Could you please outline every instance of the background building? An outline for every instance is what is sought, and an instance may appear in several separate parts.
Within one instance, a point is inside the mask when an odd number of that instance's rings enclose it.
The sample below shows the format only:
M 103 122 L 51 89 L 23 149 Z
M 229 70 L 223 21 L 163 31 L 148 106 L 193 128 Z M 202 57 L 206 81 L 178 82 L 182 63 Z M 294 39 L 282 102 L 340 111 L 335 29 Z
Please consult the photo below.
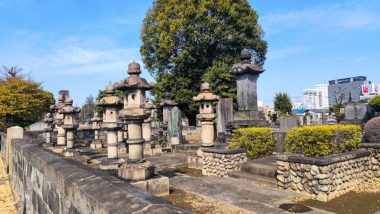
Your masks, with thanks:
M 315 89 L 305 89 L 303 93 L 304 97 L 304 107 L 308 109 L 314 109 L 316 108 L 317 100 L 317 90 Z
M 304 95 L 304 108 L 311 109 L 327 109 L 329 108 L 328 89 L 328 84 L 318 84 L 312 89 L 305 89 L 303 93 Z
M 360 100 L 360 96 L 362 95 L 362 85 L 367 83 L 367 77 L 363 76 L 356 76 L 358 77 L 353 77 L 341 79 L 333 80 L 329 81 L 328 91 L 329 103 L 330 106 L 335 104 L 338 103 L 342 103 L 344 104 L 348 102 L 349 102 L 350 97 L 352 102 L 356 102 Z

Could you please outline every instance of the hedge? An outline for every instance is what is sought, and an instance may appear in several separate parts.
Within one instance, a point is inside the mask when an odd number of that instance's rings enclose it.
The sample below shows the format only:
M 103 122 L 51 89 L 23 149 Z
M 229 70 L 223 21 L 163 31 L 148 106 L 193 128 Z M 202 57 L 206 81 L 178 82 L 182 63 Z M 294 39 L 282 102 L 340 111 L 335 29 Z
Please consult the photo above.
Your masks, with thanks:
M 288 131 L 285 141 L 285 153 L 296 153 L 311 157 L 319 157 L 328 155 L 341 153 L 359 148 L 361 142 L 361 138 L 362 134 L 360 126 L 356 125 L 322 125 L 318 126 L 311 126 L 297 127 L 292 129 Z
M 234 131 L 231 141 L 229 145 L 230 148 L 244 148 L 249 158 L 255 158 L 267 155 L 272 154 L 275 145 L 273 136 L 272 135 L 272 129 L 263 127 L 264 128 L 258 128 L 252 127 L 254 128 L 240 128 Z

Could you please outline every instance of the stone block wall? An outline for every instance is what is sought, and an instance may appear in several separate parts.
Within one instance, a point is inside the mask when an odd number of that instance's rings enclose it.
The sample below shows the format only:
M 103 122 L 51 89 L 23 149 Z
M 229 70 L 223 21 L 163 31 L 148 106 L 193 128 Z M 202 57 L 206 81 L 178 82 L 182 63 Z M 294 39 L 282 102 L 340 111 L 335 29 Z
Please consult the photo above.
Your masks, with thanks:
M 70 159 L 57 155 L 45 150 L 37 145 L 18 140 L 13 142 L 12 151 L 12 160 L 13 164 L 11 170 L 10 177 L 12 188 L 15 198 L 19 200 L 18 207 L 20 213 L 130 213 L 189 213 L 187 212 L 129 184 L 119 178 L 81 164 Z
M 202 174 L 205 175 L 210 176 L 210 175 L 222 177 L 228 177 L 228 172 L 237 170 L 239 164 L 247 162 L 247 155 L 243 149 L 230 149 L 208 148 L 202 148 L 203 155 L 202 158 L 203 163 Z
M 325 202 L 342 195 L 354 189 L 362 183 L 372 181 L 373 178 L 380 178 L 380 167 L 379 163 L 380 159 L 380 154 L 374 150 L 370 151 L 363 150 L 361 151 L 356 151 L 343 154 L 318 158 L 314 158 L 292 155 L 294 156 L 278 156 L 277 181 L 278 187 L 285 189 L 289 189 L 294 191 L 307 193 L 314 199 Z

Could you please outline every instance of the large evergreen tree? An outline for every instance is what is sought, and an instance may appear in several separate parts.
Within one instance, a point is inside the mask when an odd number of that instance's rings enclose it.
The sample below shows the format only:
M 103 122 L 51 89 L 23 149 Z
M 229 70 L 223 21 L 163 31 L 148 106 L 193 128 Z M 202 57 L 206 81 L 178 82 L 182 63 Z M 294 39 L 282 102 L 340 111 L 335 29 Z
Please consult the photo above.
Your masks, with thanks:
M 144 20 L 141 37 L 143 43 L 140 49 L 145 66 L 156 78 L 157 83 L 156 87 L 152 92 L 156 99 L 156 103 L 164 97 L 167 91 L 171 94 L 173 99 L 178 102 L 181 109 L 191 124 L 195 124 L 195 116 L 198 110 L 197 105 L 192 101 L 192 97 L 199 93 L 200 84 L 205 80 L 210 82 L 212 90 L 223 97 L 232 97 L 236 96 L 234 92 L 235 87 L 233 77 L 228 74 L 228 70 L 233 63 L 237 62 L 240 51 L 245 47 L 253 49 L 256 53 L 256 62 L 261 65 L 264 63 L 267 46 L 266 42 L 262 40 L 263 31 L 258 22 L 258 15 L 250 6 L 246 0 L 156 0 L 152 8 L 148 11 Z

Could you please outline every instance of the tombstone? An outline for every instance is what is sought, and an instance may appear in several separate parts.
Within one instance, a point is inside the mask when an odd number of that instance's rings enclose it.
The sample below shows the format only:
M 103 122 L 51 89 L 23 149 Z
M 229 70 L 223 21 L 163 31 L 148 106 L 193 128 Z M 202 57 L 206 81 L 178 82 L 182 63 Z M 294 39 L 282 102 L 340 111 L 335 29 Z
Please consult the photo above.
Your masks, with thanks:
M 370 106 L 366 103 L 362 103 L 362 102 L 355 103 L 351 102 L 346 104 L 344 110 L 344 120 L 341 122 L 345 124 L 351 124 L 349 123 L 356 124 L 360 124 L 369 120 L 371 116 L 371 110 Z
M 296 117 L 293 116 L 291 117 L 282 118 L 278 121 L 280 121 L 280 127 L 279 131 L 282 132 L 287 132 L 287 130 L 291 129 L 298 126 L 298 121 Z
M 102 144 L 100 139 L 99 136 L 99 132 L 101 128 L 101 121 L 102 121 L 97 112 L 96 111 L 93 118 L 91 118 L 92 124 L 92 128 L 94 131 L 94 139 L 90 145 L 91 148 L 96 149 L 100 149 L 102 148 Z
M 304 115 L 299 115 L 300 126 L 303 126 L 304 124 Z
M 181 144 L 182 142 L 182 114 L 179 108 L 178 107 L 174 107 L 171 111 L 168 123 L 167 140 L 170 144 L 174 145 Z
M 311 117 L 312 116 L 308 115 L 306 117 L 306 125 L 309 126 L 311 125 Z
M 225 98 L 219 100 L 216 107 L 216 112 L 217 116 L 216 121 L 217 127 L 216 125 L 217 131 L 217 136 L 224 135 L 226 131 L 226 126 L 228 123 L 233 121 L 233 99 L 231 98 Z

